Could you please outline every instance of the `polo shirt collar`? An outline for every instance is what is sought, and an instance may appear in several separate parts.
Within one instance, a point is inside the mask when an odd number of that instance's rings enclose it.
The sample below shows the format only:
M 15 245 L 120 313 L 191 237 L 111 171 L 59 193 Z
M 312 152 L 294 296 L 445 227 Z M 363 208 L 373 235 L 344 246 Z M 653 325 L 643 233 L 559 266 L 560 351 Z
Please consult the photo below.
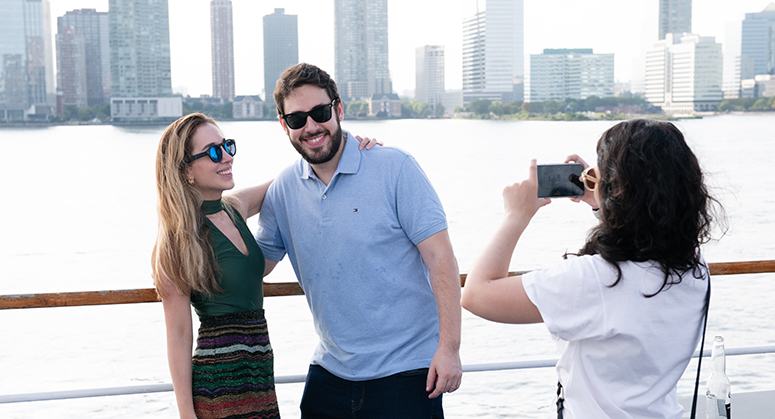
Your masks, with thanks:
M 359 167 L 361 155 L 358 149 L 359 142 L 355 138 L 349 131 L 342 130 L 342 134 L 347 140 L 345 143 L 344 150 L 341 156 L 334 176 L 340 173 L 347 174 L 353 174 L 357 173 Z M 303 179 L 307 179 L 311 177 L 317 178 L 309 163 L 303 159 L 301 178 Z
M 343 130 L 343 134 L 347 139 L 344 151 L 340 159 L 337 170 L 337 173 L 353 174 L 357 173 L 360 163 L 361 153 L 359 149 L 358 150 L 359 143 L 351 133 Z

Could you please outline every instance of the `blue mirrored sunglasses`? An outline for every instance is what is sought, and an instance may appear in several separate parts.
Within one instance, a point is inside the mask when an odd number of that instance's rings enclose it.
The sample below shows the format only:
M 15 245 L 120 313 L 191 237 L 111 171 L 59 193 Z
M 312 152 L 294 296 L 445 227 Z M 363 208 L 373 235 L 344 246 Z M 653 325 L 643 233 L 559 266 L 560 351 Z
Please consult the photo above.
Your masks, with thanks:
M 217 163 L 221 161 L 223 156 L 222 153 L 222 149 L 226 151 L 230 156 L 234 156 L 236 153 L 236 145 L 235 140 L 231 139 L 225 139 L 222 143 L 218 145 L 212 145 L 205 151 L 201 153 L 194 155 L 187 159 L 187 163 L 190 163 L 200 158 L 207 156 L 214 162 Z

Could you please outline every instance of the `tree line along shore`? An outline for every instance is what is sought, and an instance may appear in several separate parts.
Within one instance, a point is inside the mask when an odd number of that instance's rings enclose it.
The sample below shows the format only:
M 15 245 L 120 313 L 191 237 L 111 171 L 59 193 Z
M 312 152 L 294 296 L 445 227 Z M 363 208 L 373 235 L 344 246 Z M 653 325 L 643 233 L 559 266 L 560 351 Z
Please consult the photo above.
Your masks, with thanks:
M 448 115 L 440 103 L 434 110 L 426 103 L 408 98 L 402 98 L 402 107 L 401 118 L 457 118 L 470 119 L 576 121 L 581 120 L 610 120 L 627 119 L 635 115 L 657 118 L 670 118 L 662 113 L 660 108 L 651 106 L 645 99 L 638 97 L 611 97 L 601 98 L 592 96 L 584 100 L 568 99 L 561 101 L 525 102 L 504 103 L 482 99 L 472 101 L 467 107 L 457 107 Z M 44 122 L 0 122 L 0 127 L 63 125 L 73 125 L 110 124 L 110 103 L 88 107 L 65 106 L 62 117 Z M 726 99 L 718 105 L 716 113 L 775 112 L 775 96 L 762 98 Z M 192 104 L 183 102 L 183 115 L 200 112 L 222 121 L 233 120 L 231 102 L 218 105 L 200 103 Z M 352 100 L 345 108 L 346 118 L 351 119 L 381 119 L 377 117 L 368 116 L 368 101 Z M 171 121 L 159 121 L 127 122 L 120 125 L 141 125 L 166 124 Z M 266 107 L 263 120 L 276 120 L 275 111 Z

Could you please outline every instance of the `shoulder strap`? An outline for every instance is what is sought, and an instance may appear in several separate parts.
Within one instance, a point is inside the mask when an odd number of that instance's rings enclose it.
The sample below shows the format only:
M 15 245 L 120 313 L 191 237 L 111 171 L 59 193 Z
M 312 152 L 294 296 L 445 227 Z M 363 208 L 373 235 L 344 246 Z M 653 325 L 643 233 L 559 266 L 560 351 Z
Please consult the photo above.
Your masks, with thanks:
M 557 409 L 557 419 L 563 419 L 564 403 L 564 393 L 563 388 L 560 382 L 558 380 L 557 399 L 557 403 L 556 401 Z
M 701 363 L 703 355 L 706 330 L 710 299 L 711 289 L 710 274 L 707 275 L 708 283 L 705 300 L 705 306 L 704 321 L 703 325 L 701 343 L 698 360 L 697 374 L 696 379 L 691 412 L 691 419 L 695 419 L 696 413 L 698 390 L 700 378 L 701 367 Z

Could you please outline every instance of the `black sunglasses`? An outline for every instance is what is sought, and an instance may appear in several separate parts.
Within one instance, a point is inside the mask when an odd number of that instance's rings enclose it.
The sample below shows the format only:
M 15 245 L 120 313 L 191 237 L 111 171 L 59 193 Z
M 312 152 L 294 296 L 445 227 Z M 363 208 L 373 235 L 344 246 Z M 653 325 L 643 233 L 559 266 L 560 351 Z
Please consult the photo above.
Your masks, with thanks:
M 331 103 L 317 106 L 307 112 L 296 112 L 282 115 L 281 117 L 290 129 L 299 129 L 305 126 L 309 115 L 316 123 L 323 123 L 329 121 L 332 115 L 332 109 L 338 99 L 334 99 Z
M 227 152 L 230 156 L 234 156 L 236 153 L 236 145 L 235 140 L 231 139 L 224 139 L 222 143 L 217 145 L 212 145 L 205 151 L 201 153 L 191 156 L 185 162 L 190 163 L 200 158 L 207 156 L 215 163 L 221 162 L 223 156 L 222 153 L 221 148 Z

